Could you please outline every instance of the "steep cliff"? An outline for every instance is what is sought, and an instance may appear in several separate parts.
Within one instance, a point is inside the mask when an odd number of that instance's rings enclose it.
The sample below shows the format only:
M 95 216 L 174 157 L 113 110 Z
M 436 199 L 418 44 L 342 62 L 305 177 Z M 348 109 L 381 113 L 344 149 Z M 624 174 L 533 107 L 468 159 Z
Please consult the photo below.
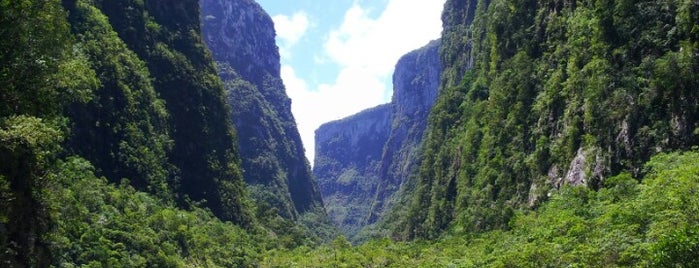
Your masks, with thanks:
M 358 232 L 365 223 L 366 216 L 371 206 L 374 195 L 380 181 L 379 172 L 382 153 L 390 134 L 391 114 L 390 105 L 384 104 L 364 111 L 347 118 L 323 124 L 315 132 L 316 153 L 314 167 L 314 173 L 318 180 L 329 217 L 342 231 L 351 236 Z
M 72 31 L 86 56 L 91 68 L 95 70 L 100 82 L 89 103 L 74 103 L 65 109 L 67 116 L 71 118 L 71 135 L 66 144 L 66 150 L 90 160 L 99 170 L 99 174 L 105 176 L 116 183 L 127 177 L 136 188 L 146 190 L 168 200 L 174 200 L 176 188 L 175 171 L 168 161 L 167 154 L 171 148 L 168 121 L 169 114 L 162 99 L 158 97 L 151 80 L 151 75 L 146 65 L 117 35 L 105 16 L 100 10 L 84 1 L 64 1 Z
M 460 229 L 475 231 L 508 227 L 509 220 L 517 209 L 537 206 L 554 190 L 564 184 L 585 185 L 597 189 L 605 186 L 605 178 L 626 171 L 638 176 L 642 171 L 642 164 L 655 153 L 688 148 L 698 144 L 699 102 L 697 75 L 699 68 L 696 2 L 688 1 L 457 1 L 446 2 L 443 15 L 444 29 L 440 55 L 444 69 L 438 100 L 430 116 L 422 163 L 410 192 L 411 204 L 395 211 L 407 211 L 402 220 L 395 222 L 396 235 L 406 237 L 436 237 L 443 229 L 456 225 Z
M 390 209 L 394 200 L 393 196 L 414 170 L 419 158 L 419 150 L 427 124 L 427 118 L 436 100 L 441 74 L 441 66 L 439 62 L 438 52 L 440 44 L 440 40 L 434 40 L 424 47 L 409 53 L 402 57 L 396 65 L 393 77 L 393 94 L 391 104 L 391 128 L 389 138 L 383 149 L 379 174 L 381 180 L 377 189 L 370 213 L 367 219 L 367 225 L 376 222 L 384 213 Z
M 259 213 L 267 213 L 271 210 L 276 210 L 281 216 L 295 221 L 302 214 L 308 212 L 318 213 L 321 219 L 325 217 L 321 196 L 316 182 L 304 154 L 304 149 L 291 109 L 291 101 L 286 94 L 284 85 L 280 77 L 280 61 L 278 49 L 275 42 L 275 32 L 272 20 L 258 4 L 250 0 L 223 1 L 219 0 L 202 0 L 201 4 L 202 10 L 201 16 L 204 38 L 219 68 L 219 73 L 225 84 L 228 103 L 232 108 L 231 122 L 236 126 L 244 176 L 249 185 L 248 189 L 257 203 Z
M 318 179 L 330 217 L 344 231 L 353 237 L 364 227 L 377 221 L 393 204 L 395 194 L 417 163 L 419 147 L 427 122 L 427 117 L 436 98 L 441 69 L 438 57 L 439 41 L 433 41 L 424 47 L 404 55 L 396 64 L 393 80 L 394 91 L 391 103 L 379 106 L 359 113 L 350 117 L 322 125 L 316 132 L 316 161 L 314 167 L 314 173 Z

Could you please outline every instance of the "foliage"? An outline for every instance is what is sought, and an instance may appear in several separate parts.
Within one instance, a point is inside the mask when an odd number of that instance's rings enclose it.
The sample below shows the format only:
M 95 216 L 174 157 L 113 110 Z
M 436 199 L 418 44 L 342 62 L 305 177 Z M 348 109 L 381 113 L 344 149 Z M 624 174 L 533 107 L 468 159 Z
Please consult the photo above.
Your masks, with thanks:
M 198 36 L 199 19 L 189 20 L 184 24 L 170 18 L 192 18 L 197 9 L 183 8 L 185 4 L 198 6 L 195 1 L 181 1 L 173 5 L 158 5 L 153 1 L 149 2 L 150 16 L 143 1 L 120 1 L 51 0 L 47 1 L 0 1 L 0 51 L 0 140 L 0 260 L 2 266 L 46 267 L 49 263 L 67 258 L 69 263 L 100 259 L 101 266 L 110 265 L 108 260 L 90 256 L 62 256 L 61 250 L 71 250 L 71 255 L 94 244 L 98 250 L 118 245 L 96 236 L 68 234 L 54 228 L 90 227 L 78 231 L 87 233 L 101 231 L 97 225 L 91 226 L 86 218 L 62 218 L 51 209 L 81 209 L 86 206 L 105 217 L 114 211 L 112 207 L 79 202 L 73 203 L 51 195 L 53 190 L 69 196 L 75 192 L 100 200 L 109 190 L 104 181 L 91 174 L 97 170 L 115 182 L 128 177 L 138 189 L 147 189 L 159 198 L 146 197 L 160 206 L 174 209 L 163 204 L 175 198 L 184 206 L 190 197 L 199 202 L 209 199 L 207 205 L 220 217 L 256 230 L 240 172 L 233 131 L 228 120 L 229 111 L 223 99 L 223 88 L 214 71 L 213 64 Z M 203 245 L 200 259 L 223 266 L 250 262 L 249 253 Z M 199 239 L 201 243 L 231 244 L 243 241 L 243 231 L 224 231 Z M 63 157 L 76 153 L 83 155 L 99 166 L 95 171 L 83 162 L 70 176 L 63 173 Z M 45 234 L 52 231 L 68 236 L 79 248 L 57 248 Z M 150 36 L 134 39 L 129 31 L 147 26 Z M 214 218 L 207 214 L 202 221 L 187 223 L 198 233 L 197 226 L 203 228 Z M 213 230 L 233 228 L 232 223 L 213 223 Z M 168 259 L 152 259 L 155 266 L 172 266 Z M 84 179 L 85 184 L 63 179 L 62 175 Z M 187 94 L 180 101 L 172 95 L 176 89 Z M 243 259 L 217 253 L 230 251 Z M 167 27 L 158 27 L 157 18 Z M 166 95 L 166 104 L 157 94 Z M 107 9 L 111 17 L 103 15 Z M 106 253 L 96 251 L 94 256 Z M 178 11 L 171 14 L 168 8 Z
M 699 151 L 658 155 L 645 165 L 645 175 L 641 184 L 627 172 L 610 178 L 598 192 L 582 186 L 565 186 L 537 209 L 517 211 L 510 222 L 508 231 L 494 230 L 474 234 L 461 227 L 453 228 L 435 240 L 427 241 L 396 242 L 386 239 L 373 240 L 355 247 L 348 246 L 340 236 L 332 244 L 312 249 L 302 247 L 292 250 L 272 250 L 262 263 L 262 267 L 614 267 L 618 266 L 641 267 L 694 267 L 696 263 L 699 218 L 697 213 L 699 198 L 696 193 L 699 189 Z
M 99 178 L 94 175 L 94 169 L 89 162 L 79 158 L 69 158 L 59 162 L 50 174 L 51 182 L 44 190 L 43 197 L 49 205 L 51 217 L 58 225 L 46 236 L 55 257 L 53 264 L 62 267 L 102 267 L 107 266 L 134 267 L 185 267 L 190 266 L 225 267 L 250 267 L 258 259 L 263 243 L 255 240 L 251 234 L 229 222 L 223 222 L 213 216 L 210 211 L 200 208 L 194 208 L 189 211 L 173 208 L 151 195 L 137 191 L 125 180 L 118 186 L 107 183 L 106 178 Z
M 16 114 L 29 114 L 37 116 L 58 116 L 62 107 L 75 101 L 85 101 L 89 98 L 90 90 L 95 87 L 97 82 L 94 76 L 94 72 L 90 70 L 79 50 L 72 49 L 69 27 L 59 0 L 43 1 L 21 0 L 17 1 L 3 0 L 0 5 L 0 52 L 0 107 L 0 117 Z
M 0 118 L 0 228 L 0 262 L 7 266 L 29 265 L 34 266 L 46 266 L 50 259 L 51 252 L 39 238 L 50 229 L 51 223 L 45 209 L 47 205 L 42 202 L 42 188 L 49 180 L 46 175 L 47 171 L 55 160 L 55 155 L 59 150 L 63 135 L 55 123 L 35 117 L 23 115 Z

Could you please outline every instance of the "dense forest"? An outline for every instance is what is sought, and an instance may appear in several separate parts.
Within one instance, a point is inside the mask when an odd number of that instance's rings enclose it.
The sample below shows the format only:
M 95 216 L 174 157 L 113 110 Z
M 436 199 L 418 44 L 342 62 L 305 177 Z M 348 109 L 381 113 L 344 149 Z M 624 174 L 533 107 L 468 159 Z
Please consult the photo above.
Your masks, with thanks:
M 442 17 L 444 25 L 439 52 L 442 71 L 439 92 L 414 163 L 416 170 L 402 179 L 391 210 L 378 220 L 376 237 L 354 246 L 342 235 L 323 243 L 332 234 L 302 151 L 276 63 L 253 65 L 232 58 L 218 59 L 204 39 L 200 4 L 198 0 L 0 0 L 0 267 L 540 267 L 583 266 L 696 267 L 699 238 L 699 4 L 695 0 L 646 1 L 606 0 L 447 0 Z M 238 124 L 254 115 L 270 127 L 257 141 Z M 259 175 L 253 171 L 296 171 L 297 177 Z M 283 185 L 298 179 L 310 188 Z M 260 146 L 244 147 L 239 136 Z M 267 143 L 290 131 L 280 144 Z M 258 5 L 255 10 L 236 11 L 264 14 Z M 248 0 L 229 0 L 236 3 L 255 4 Z M 258 74 L 258 66 L 273 68 Z

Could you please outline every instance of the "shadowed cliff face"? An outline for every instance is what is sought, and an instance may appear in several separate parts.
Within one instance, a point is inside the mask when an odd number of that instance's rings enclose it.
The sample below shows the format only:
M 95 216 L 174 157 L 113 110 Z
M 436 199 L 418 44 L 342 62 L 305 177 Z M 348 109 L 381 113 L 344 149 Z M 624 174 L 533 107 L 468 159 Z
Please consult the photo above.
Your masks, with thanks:
M 210 55 L 201 39 L 198 1 L 192 0 L 171 1 L 161 0 L 144 1 L 136 0 L 108 1 L 94 0 L 94 4 L 107 18 L 110 25 L 129 50 L 135 53 L 128 61 L 137 63 L 142 60 L 148 71 L 150 79 L 143 79 L 143 83 L 133 88 L 142 88 L 150 82 L 158 97 L 163 99 L 168 115 L 167 128 L 173 147 L 167 154 L 167 160 L 173 167 L 173 176 L 167 180 L 180 206 L 186 206 L 189 200 L 199 201 L 206 200 L 205 205 L 221 218 L 246 225 L 251 224 L 252 218 L 245 204 L 245 193 L 232 124 L 228 122 L 229 109 L 224 100 L 223 84 L 216 77 L 216 71 Z M 113 83 L 118 87 L 123 87 L 132 81 L 102 81 L 108 86 Z M 81 22 L 76 8 L 71 16 L 77 26 L 90 21 Z M 115 45 L 100 40 L 84 40 L 88 42 L 96 42 L 111 50 Z M 140 156 L 124 154 L 130 159 L 144 159 Z M 65 0 L 64 5 L 71 7 L 76 1 Z M 138 66 L 124 66 L 125 70 L 136 70 Z M 107 69 L 104 73 L 113 76 L 116 71 Z M 137 132 L 130 124 L 126 131 Z M 147 152 L 152 149 L 145 148 L 136 150 Z M 108 104 L 109 97 L 102 99 Z M 82 31 L 80 26 L 73 31 Z M 94 52 L 100 52 L 102 48 L 97 48 Z M 104 106 L 102 102 L 95 107 Z M 160 120 L 154 117 L 153 122 Z
M 419 157 L 419 149 L 427 124 L 427 119 L 431 109 L 437 97 L 441 73 L 441 67 L 438 55 L 440 41 L 436 40 L 431 42 L 426 46 L 410 53 L 401 58 L 397 64 L 393 77 L 394 91 L 391 104 L 391 131 L 389 139 L 384 147 L 379 174 L 382 179 L 377 191 L 367 222 L 369 224 L 376 222 L 384 212 L 390 209 L 393 201 L 392 197 L 415 168 Z
M 427 117 L 436 98 L 440 75 L 440 67 L 438 55 L 439 41 L 433 41 L 426 46 L 403 56 L 396 65 L 393 78 L 394 92 L 391 103 L 363 111 L 350 117 L 322 125 L 316 132 L 316 158 L 314 166 L 314 173 L 319 183 L 331 219 L 349 236 L 353 237 L 367 225 L 376 222 L 393 203 L 391 199 L 414 167 L 417 160 L 418 150 L 427 122 Z
M 316 131 L 315 135 L 316 145 L 316 153 L 314 167 L 314 173 L 319 183 L 329 217 L 342 231 L 351 236 L 358 232 L 364 224 L 364 220 L 372 202 L 377 187 L 380 182 L 378 175 L 383 148 L 390 134 L 391 105 L 385 104 L 361 112 L 350 117 L 321 125 Z
M 232 109 L 232 120 L 237 130 L 240 151 L 245 180 L 251 185 L 249 189 L 253 198 L 279 211 L 280 215 L 293 220 L 301 213 L 316 207 L 322 207 L 321 195 L 311 173 L 310 167 L 304 155 L 304 149 L 290 107 L 291 102 L 285 92 L 285 88 L 280 77 L 280 62 L 278 48 L 275 43 L 275 32 L 272 20 L 256 2 L 249 0 L 202 0 L 201 5 L 202 30 L 205 41 L 209 47 L 218 66 L 220 75 L 225 85 L 228 102 Z
M 205 41 L 209 47 L 216 61 L 229 64 L 240 76 L 254 84 L 261 86 L 265 75 L 269 75 L 280 78 L 280 57 L 275 41 L 276 34 L 272 20 L 258 4 L 250 0 L 200 0 L 201 10 L 202 30 Z

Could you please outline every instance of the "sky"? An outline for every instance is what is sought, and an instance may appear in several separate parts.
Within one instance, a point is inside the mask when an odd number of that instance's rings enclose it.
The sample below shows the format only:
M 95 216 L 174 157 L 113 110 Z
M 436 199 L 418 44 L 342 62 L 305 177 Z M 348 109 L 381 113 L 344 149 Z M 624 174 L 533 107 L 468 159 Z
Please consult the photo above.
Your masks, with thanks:
M 343 118 L 364 110 L 390 101 L 392 94 L 392 74 L 396 63 L 401 56 L 425 45 L 431 40 L 439 38 L 442 28 L 441 13 L 445 0 L 256 0 L 274 20 L 281 60 L 281 74 L 287 93 L 292 100 L 292 109 L 306 152 L 306 156 L 312 165 L 314 158 L 314 132 L 323 123 Z

